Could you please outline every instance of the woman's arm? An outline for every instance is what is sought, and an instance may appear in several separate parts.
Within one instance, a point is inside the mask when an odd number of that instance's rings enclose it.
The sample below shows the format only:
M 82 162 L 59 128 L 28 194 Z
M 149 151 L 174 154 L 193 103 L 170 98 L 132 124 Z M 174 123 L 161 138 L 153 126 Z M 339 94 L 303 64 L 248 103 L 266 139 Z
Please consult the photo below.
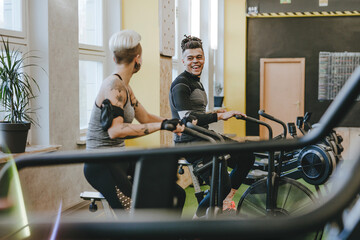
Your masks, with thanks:
M 146 110 L 143 106 L 137 99 L 134 94 L 131 88 L 129 86 L 129 93 L 131 101 L 132 104 L 135 110 L 135 118 L 141 123 L 147 123 L 162 122 L 165 118 L 152 114 L 146 111 Z
M 121 116 L 114 119 L 113 120 L 112 124 L 108 130 L 108 135 L 109 133 L 110 138 L 133 138 L 142 136 L 150 134 L 157 131 L 161 129 L 161 122 L 157 122 L 144 124 L 140 124 L 124 123 L 124 120 Z
M 138 101 L 133 102 L 135 110 L 135 114 L 143 120 L 138 122 L 142 123 L 140 124 L 124 123 L 124 119 L 123 116 L 119 116 L 113 119 L 112 123 L 108 130 L 107 130 L 110 138 L 133 138 L 142 136 L 147 135 L 162 129 L 162 123 L 164 119 L 148 113 Z M 126 102 L 131 99 L 127 99 L 126 87 L 123 81 L 114 80 L 112 84 L 109 92 L 107 92 L 107 96 L 113 105 L 119 107 L 123 108 Z M 172 132 L 176 133 L 180 133 L 184 130 L 184 126 L 177 124 L 176 129 Z M 132 99 L 136 101 L 136 98 Z

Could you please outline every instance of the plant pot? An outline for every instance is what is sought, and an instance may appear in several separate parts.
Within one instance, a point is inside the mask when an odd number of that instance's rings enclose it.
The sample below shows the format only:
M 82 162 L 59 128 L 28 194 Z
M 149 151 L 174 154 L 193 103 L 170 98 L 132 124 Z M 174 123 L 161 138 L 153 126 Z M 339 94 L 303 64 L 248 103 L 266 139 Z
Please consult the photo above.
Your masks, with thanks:
M 16 123 L 4 122 L 0 122 L 0 147 L 2 152 L 9 153 L 7 152 L 14 153 L 20 153 L 25 152 L 26 145 L 28 132 L 30 128 L 30 123 Z
M 222 107 L 224 96 L 214 96 L 214 107 Z

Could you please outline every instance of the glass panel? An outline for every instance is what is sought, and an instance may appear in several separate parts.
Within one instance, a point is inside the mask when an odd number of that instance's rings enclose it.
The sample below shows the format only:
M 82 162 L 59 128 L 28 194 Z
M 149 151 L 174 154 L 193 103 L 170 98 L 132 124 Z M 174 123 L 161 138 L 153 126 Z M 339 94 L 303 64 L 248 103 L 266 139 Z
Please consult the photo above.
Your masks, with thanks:
M 100 88 L 103 77 L 103 63 L 95 61 L 87 61 L 79 60 L 79 77 L 80 81 L 79 90 L 80 112 L 80 129 L 87 129 L 92 109 L 94 105 L 95 100 L 97 93 Z
M 22 31 L 22 15 L 21 4 L 22 0 L 0 0 L 0 28 L 16 31 Z
M 174 66 L 172 69 L 172 81 L 176 80 L 175 79 L 179 74 L 177 69 L 178 68 Z
M 99 46 L 103 46 L 103 41 L 102 37 L 103 33 L 103 27 L 102 4 L 102 0 L 79 0 L 79 43 L 83 44 Z
M 211 26 L 210 25 L 211 37 L 210 44 L 212 49 L 217 49 L 218 39 L 218 0 L 211 0 L 211 18 L 210 22 Z
M 191 36 L 200 37 L 200 0 L 191 0 L 191 17 L 190 15 L 191 20 L 190 24 L 191 32 Z

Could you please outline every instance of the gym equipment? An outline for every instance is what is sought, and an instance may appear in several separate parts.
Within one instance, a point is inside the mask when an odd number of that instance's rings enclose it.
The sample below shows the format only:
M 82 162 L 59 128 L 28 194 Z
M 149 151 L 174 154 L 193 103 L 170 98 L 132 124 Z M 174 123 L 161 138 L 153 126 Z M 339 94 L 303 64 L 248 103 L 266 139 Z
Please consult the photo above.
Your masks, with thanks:
M 275 154 L 275 163 L 277 174 L 280 176 L 285 176 L 294 179 L 303 178 L 308 183 L 313 185 L 319 190 L 318 186 L 326 183 L 336 167 L 342 160 L 341 152 L 343 151 L 342 143 L 342 137 L 333 130 L 319 142 L 305 147 L 301 149 L 298 149 L 287 152 L 281 151 L 277 154 Z M 268 114 L 263 110 L 259 110 L 259 114 L 264 117 L 281 124 L 284 130 L 283 133 L 272 139 L 280 139 L 286 137 L 286 129 L 288 128 L 290 134 L 293 138 L 297 138 L 295 123 L 288 123 L 287 126 L 280 120 Z M 319 125 L 311 125 L 309 121 L 311 114 L 307 112 L 303 117 L 297 117 L 296 121 L 296 125 L 303 135 L 308 134 L 312 129 Z M 267 170 L 267 162 L 260 164 L 262 168 L 261 170 Z M 268 156 L 263 154 L 262 154 L 262 158 Z M 302 127 L 306 124 L 306 128 Z M 259 157 L 261 154 L 257 153 Z
M 341 154 L 343 150 L 341 143 L 343 140 L 341 136 L 337 134 L 335 130 L 331 130 L 329 134 L 316 144 L 310 145 L 300 150 L 297 156 L 298 168 L 301 174 L 301 177 L 308 183 L 317 186 L 324 184 L 330 177 L 333 173 L 336 168 L 343 160 Z M 318 124 L 311 125 L 309 121 L 311 113 L 306 112 L 303 118 L 298 116 L 297 121 L 298 128 L 302 133 L 303 135 L 307 134 L 315 128 L 318 127 Z M 306 129 L 302 127 L 302 122 L 306 123 Z M 304 119 L 303 121 L 300 119 Z
M 80 194 L 80 198 L 82 198 L 84 200 L 90 200 L 89 210 L 92 212 L 96 212 L 98 209 L 96 202 L 97 201 L 101 201 L 103 204 L 104 206 L 103 200 L 105 200 L 105 198 L 102 194 L 98 192 L 93 192 L 85 191 Z
M 144 215 L 132 218 L 125 217 L 119 221 L 102 222 L 86 219 L 76 221 L 63 217 L 59 222 L 57 234 L 57 239 L 119 239 L 123 238 L 142 239 L 150 237 L 156 239 L 180 239 L 187 238 L 222 239 L 227 238 L 234 239 L 240 237 L 246 239 L 287 239 L 305 234 L 320 228 L 329 223 L 331 227 L 330 239 L 341 239 L 354 240 L 360 238 L 360 223 L 358 194 L 360 190 L 360 152 L 358 148 L 357 159 L 345 161 L 340 172 L 337 171 L 334 175 L 335 184 L 327 199 L 313 205 L 312 209 L 303 214 L 277 218 L 235 219 L 204 219 L 195 221 L 189 220 L 180 220 L 167 215 L 156 215 L 157 212 L 151 212 L 151 218 L 146 219 Z M 26 167 L 59 165 L 89 162 L 112 162 L 126 160 L 136 161 L 139 157 L 165 157 L 169 155 L 212 154 L 237 153 L 252 151 L 276 151 L 281 150 L 288 151 L 301 148 L 316 143 L 326 136 L 343 118 L 349 110 L 360 92 L 360 68 L 358 68 L 343 87 L 334 101 L 323 115 L 320 121 L 321 125 L 313 131 L 301 138 L 275 141 L 264 141 L 256 143 L 250 142 L 226 144 L 212 144 L 200 146 L 193 146 L 157 149 L 150 149 L 123 151 L 89 153 L 83 152 L 61 152 L 30 156 L 24 156 L 17 158 L 15 162 L 19 171 Z M 31 239 L 36 239 L 36 233 L 42 233 L 47 234 L 54 230 L 54 216 L 31 219 L 28 226 L 32 231 Z M 12 237 L 8 231 L 15 224 L 12 218 L 0 218 L 0 234 Z M 11 165 L 7 163 L 0 172 L 0 189 L 4 189 L 3 182 Z M 353 218 L 349 221 L 348 216 Z M 153 163 L 157 162 L 156 158 Z
M 109 219 L 114 218 L 116 217 L 113 211 L 110 207 L 104 196 L 101 193 L 97 192 L 89 191 L 85 191 L 81 193 L 80 194 L 80 198 L 84 199 L 82 200 L 90 201 L 89 207 L 89 211 L 91 212 L 95 212 L 98 210 L 97 201 L 100 201 L 104 210 L 105 214 L 105 216 Z
M 310 190 L 305 186 L 290 178 L 281 177 L 282 157 L 284 152 L 280 152 L 279 157 L 279 163 L 275 169 L 274 154 L 273 152 L 268 152 L 268 162 L 269 164 L 267 168 L 268 172 L 267 178 L 258 181 L 251 185 L 241 198 L 238 205 L 238 214 L 248 217 L 258 217 L 260 213 L 263 216 L 271 215 L 275 216 L 289 214 L 299 210 L 300 206 L 307 206 L 314 202 L 314 198 Z M 270 126 L 264 122 L 250 117 L 238 116 L 235 118 L 263 125 L 267 127 L 269 132 L 269 140 L 275 141 L 272 138 L 272 130 Z M 284 200 L 279 197 L 283 195 L 288 197 Z M 297 196 L 295 197 L 297 198 L 289 197 L 291 195 Z M 286 131 L 284 131 L 283 136 L 286 136 Z
M 209 218 L 218 216 L 222 211 L 222 176 L 223 172 L 222 169 L 227 166 L 225 161 L 229 158 L 229 155 L 217 155 L 212 155 L 212 161 L 202 164 L 196 166 L 193 171 L 196 176 L 203 171 L 205 171 L 212 167 L 212 171 L 210 187 L 210 203 L 208 208 L 206 212 L 206 217 Z M 191 123 L 187 121 L 184 133 L 209 141 L 214 144 L 218 142 L 224 143 L 225 141 L 221 135 L 215 132 L 198 126 Z
M 316 200 L 312 193 L 306 186 L 295 180 L 287 177 L 281 176 L 282 170 L 284 151 L 281 150 L 278 157 L 278 163 L 275 167 L 274 151 L 268 152 L 268 174 L 266 179 L 262 179 L 256 182 L 249 187 L 242 196 L 239 201 L 237 209 L 237 214 L 242 217 L 251 218 L 256 218 L 270 216 L 275 217 L 301 214 L 303 211 L 316 202 Z M 276 141 L 276 139 L 286 138 L 287 133 L 285 123 L 264 112 L 263 110 L 259 110 L 259 114 L 280 124 L 283 126 L 284 132 L 275 139 L 272 138 L 272 131 L 271 126 L 264 122 L 251 117 L 235 116 L 239 119 L 265 126 L 269 132 L 269 141 Z M 309 234 L 307 237 L 313 239 L 321 239 L 322 235 L 322 229 Z
M 204 197 L 208 192 L 206 191 L 202 191 L 198 177 L 194 172 L 194 168 L 191 163 L 188 162 L 184 159 L 178 159 L 179 167 L 178 173 L 182 175 L 183 173 L 184 175 L 184 171 L 183 167 L 185 166 L 188 168 L 192 181 L 192 182 L 194 189 L 194 193 L 198 203 L 200 203 Z

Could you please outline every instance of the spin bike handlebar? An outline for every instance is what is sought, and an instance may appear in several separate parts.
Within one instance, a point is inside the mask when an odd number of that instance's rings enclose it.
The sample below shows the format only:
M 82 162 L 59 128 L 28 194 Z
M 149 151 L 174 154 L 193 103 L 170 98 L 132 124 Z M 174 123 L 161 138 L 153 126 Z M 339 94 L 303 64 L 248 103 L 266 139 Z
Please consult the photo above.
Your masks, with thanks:
M 283 129 L 283 133 L 285 139 L 287 134 L 287 129 L 286 124 L 282 121 L 266 113 L 265 112 L 264 110 L 260 110 L 259 109 L 258 114 L 268 119 L 276 122 L 282 125 Z
M 283 136 L 281 136 L 281 134 L 275 137 L 274 139 L 279 139 L 283 138 L 286 139 L 287 133 L 287 128 L 286 124 L 282 121 L 274 117 L 273 116 L 266 113 L 265 114 L 265 110 L 260 110 L 259 109 L 258 114 L 270 120 L 278 123 L 282 125 L 283 129 Z M 282 150 L 280 151 L 279 162 L 279 166 L 276 171 L 277 175 L 280 176 L 281 174 L 281 167 L 283 159 L 284 153 L 284 151 Z
M 269 155 L 268 160 L 269 160 L 268 165 L 267 189 L 266 204 L 266 209 L 269 210 L 274 209 L 275 207 L 272 200 L 274 198 L 273 185 L 273 175 L 275 163 L 274 162 L 274 151 L 269 151 Z M 235 118 L 255 123 L 267 127 L 269 132 L 269 140 L 271 140 L 273 135 L 271 126 L 268 124 L 264 122 L 254 118 L 248 116 L 236 115 Z
M 206 135 L 214 140 L 214 138 L 218 139 L 221 142 L 225 142 L 224 138 L 219 134 L 215 132 L 199 126 L 195 125 L 190 122 L 187 122 L 186 125 L 186 127 L 194 130 L 198 132 Z
M 197 166 L 193 169 L 193 173 L 196 175 L 212 167 L 211 181 L 210 188 L 210 201 L 208 214 L 212 217 L 216 215 L 216 207 L 221 207 L 223 202 L 220 202 L 222 192 L 221 188 L 222 184 L 221 182 L 222 176 L 223 163 L 226 159 L 226 156 L 217 156 L 213 155 L 212 160 Z M 224 138 L 219 134 L 215 132 L 199 126 L 195 125 L 188 121 L 185 128 L 184 133 L 197 137 L 199 137 L 205 140 L 210 139 L 212 143 L 216 143 L 215 139 L 218 139 L 219 142 L 225 142 Z
M 270 125 L 264 122 L 254 118 L 247 116 L 246 117 L 242 115 L 235 115 L 235 118 L 241 120 L 243 120 L 255 123 L 261 125 L 265 126 L 268 130 L 269 132 L 269 139 L 272 139 L 273 135 L 273 133 L 272 129 Z
M 190 122 L 187 122 L 186 125 L 186 131 L 183 132 L 187 134 L 189 130 L 191 131 L 189 134 L 190 135 L 201 138 L 205 140 L 205 136 L 210 139 L 212 139 L 211 143 L 216 143 L 215 139 L 217 139 L 221 142 L 225 142 L 224 138 L 219 134 L 215 132 L 199 126 L 195 125 Z M 200 173 L 212 166 L 213 166 L 213 161 L 209 161 L 201 166 L 194 169 L 194 172 L 195 174 Z M 222 157 L 222 159 L 226 160 L 228 156 L 228 155 Z M 196 133 L 196 135 L 194 134 L 192 133 Z
M 186 126 L 183 132 L 184 133 L 190 135 L 194 137 L 197 137 L 202 139 L 206 141 L 208 141 L 212 143 L 216 143 L 216 141 L 212 138 L 210 136 L 206 135 L 199 131 L 194 130 Z M 168 123 L 169 124 L 165 124 L 164 129 L 165 130 L 169 131 L 173 131 L 177 128 L 172 124 Z

